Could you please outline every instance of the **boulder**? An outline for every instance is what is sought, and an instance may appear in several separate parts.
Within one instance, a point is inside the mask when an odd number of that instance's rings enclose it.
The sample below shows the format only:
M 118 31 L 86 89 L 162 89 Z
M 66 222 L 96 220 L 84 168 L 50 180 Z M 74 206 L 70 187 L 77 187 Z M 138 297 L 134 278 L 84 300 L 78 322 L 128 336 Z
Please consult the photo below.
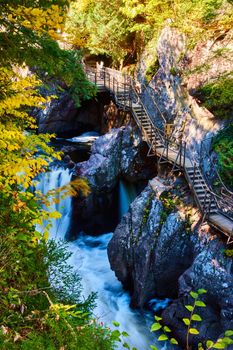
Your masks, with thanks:
M 192 305 L 194 301 L 189 292 L 204 289 L 208 291 L 202 298 L 207 307 L 198 307 L 196 311 L 202 317 L 203 321 L 194 323 L 194 327 L 198 328 L 201 333 L 197 336 L 190 336 L 190 343 L 195 350 L 199 342 L 207 339 L 216 340 L 228 329 L 233 329 L 233 260 L 224 256 L 225 245 L 216 236 L 210 235 L 206 227 L 198 225 L 198 218 L 195 224 L 190 228 L 183 211 L 178 205 L 171 213 L 166 212 L 167 208 L 161 194 L 165 194 L 172 186 L 166 187 L 165 181 L 158 178 L 153 179 L 141 194 L 132 203 L 127 214 L 123 217 L 116 229 L 108 246 L 108 253 L 110 264 L 117 277 L 130 292 L 132 296 L 132 306 L 142 308 L 152 299 L 162 299 L 169 298 L 173 300 L 162 314 L 164 324 L 172 328 L 173 334 L 185 345 L 187 329 L 183 323 L 182 319 L 191 316 L 184 305 Z
M 191 262 L 190 245 L 190 236 L 185 231 L 185 222 L 179 213 L 172 213 L 163 221 L 164 211 L 163 203 L 160 201 L 153 188 L 149 185 L 135 200 L 131 205 L 129 211 L 124 217 L 116 229 L 108 247 L 108 254 L 111 267 L 115 272 L 117 277 L 132 294 L 132 306 L 143 307 L 145 303 L 154 297 L 164 298 L 168 297 L 172 298 L 176 296 L 178 292 L 178 279 L 185 270 L 189 267 Z
M 148 149 L 146 143 L 142 141 L 140 134 L 135 126 L 130 125 L 116 129 L 113 129 L 106 134 L 98 138 L 93 144 L 90 158 L 86 161 L 77 164 L 74 172 L 74 176 L 80 176 L 87 179 L 91 188 L 91 192 L 89 196 L 85 198 L 74 199 L 73 206 L 73 222 L 70 233 L 74 237 L 78 232 L 83 231 L 89 234 L 100 234 L 114 230 L 119 219 L 119 207 L 118 202 L 119 196 L 118 183 L 121 178 L 137 183 L 146 180 L 154 175 L 156 171 L 156 161 L 152 158 L 148 159 L 146 156 Z
M 83 133 L 90 131 L 95 131 L 99 133 L 102 131 L 104 104 L 109 102 L 110 98 L 107 94 L 103 94 L 103 96 L 89 101 L 84 101 L 81 107 L 77 107 L 71 97 L 68 91 L 57 94 L 57 98 L 53 99 L 47 104 L 46 109 L 34 111 L 33 115 L 36 117 L 38 126 L 38 133 L 54 133 L 58 136 L 56 137 L 69 138 L 80 135 Z

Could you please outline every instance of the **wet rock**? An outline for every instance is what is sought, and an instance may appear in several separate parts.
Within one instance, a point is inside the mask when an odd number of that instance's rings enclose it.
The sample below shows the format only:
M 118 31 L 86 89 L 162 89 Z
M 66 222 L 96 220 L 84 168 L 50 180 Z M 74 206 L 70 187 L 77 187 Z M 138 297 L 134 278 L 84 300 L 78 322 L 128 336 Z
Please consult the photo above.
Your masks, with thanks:
M 155 159 L 146 157 L 148 149 L 146 144 L 142 140 L 140 134 L 135 126 L 128 125 L 117 129 L 113 129 L 108 133 L 98 138 L 93 144 L 90 158 L 86 161 L 77 164 L 75 169 L 74 176 L 80 176 L 86 178 L 90 184 L 91 190 L 90 195 L 86 198 L 74 200 L 73 223 L 71 230 L 71 234 L 75 236 L 80 230 L 90 234 L 98 234 L 114 230 L 119 219 L 118 196 L 118 181 L 122 178 L 136 183 L 152 177 L 156 171 L 156 164 Z
M 163 322 L 172 328 L 176 337 L 185 345 L 185 335 L 187 330 L 182 321 L 183 317 L 190 317 L 185 305 L 192 305 L 194 301 L 189 293 L 202 288 L 206 289 L 208 293 L 203 296 L 203 300 L 206 304 L 206 308 L 198 308 L 197 312 L 203 319 L 202 323 L 193 324 L 200 330 L 200 335 L 189 338 L 193 349 L 197 348 L 198 342 L 208 339 L 216 340 L 220 336 L 228 329 L 233 329 L 233 263 L 232 259 L 225 257 L 223 252 L 226 247 L 218 238 L 208 233 L 208 229 L 197 224 L 193 226 L 191 232 L 182 211 L 175 209 L 168 215 L 163 216 L 166 213 L 161 194 L 166 193 L 169 189 L 161 179 L 155 178 L 143 192 L 132 203 L 128 212 L 118 225 L 108 246 L 108 255 L 111 266 L 119 280 L 123 283 L 124 287 L 132 293 L 132 305 L 136 307 L 142 307 L 151 299 L 156 298 L 160 299 L 169 298 L 174 300 L 163 313 Z
M 148 151 L 147 146 L 142 140 L 139 132 L 136 127 L 128 126 L 115 129 L 113 129 L 108 133 L 100 137 L 93 143 L 90 159 L 85 162 L 77 164 L 76 171 L 78 175 L 87 178 L 93 191 L 96 192 L 105 190 L 108 191 L 112 190 L 116 185 L 120 176 L 135 182 L 139 180 L 148 179 L 156 171 L 156 164 L 154 159 L 147 159 L 145 151 Z
M 33 115 L 36 117 L 38 125 L 38 133 L 54 133 L 58 136 L 56 137 L 69 138 L 80 135 L 85 132 L 94 131 L 101 133 L 102 129 L 104 106 L 105 103 L 109 103 L 109 95 L 105 94 L 97 100 L 85 101 L 83 102 L 81 107 L 77 108 L 68 91 L 62 93 L 58 93 L 58 98 L 52 99 L 45 109 L 34 111 Z
M 178 292 L 178 278 L 190 265 L 192 257 L 190 253 L 190 236 L 185 232 L 184 225 L 184 219 L 177 213 L 172 213 L 163 221 L 164 209 L 163 205 L 158 196 L 162 188 L 156 193 L 153 188 L 149 185 L 135 200 L 131 205 L 129 211 L 123 218 L 121 222 L 117 227 L 111 240 L 108 247 L 108 252 L 111 268 L 115 271 L 116 275 L 126 288 L 130 289 L 132 296 L 132 305 L 139 307 L 143 307 L 148 300 L 156 296 L 160 298 L 167 297 L 175 297 Z

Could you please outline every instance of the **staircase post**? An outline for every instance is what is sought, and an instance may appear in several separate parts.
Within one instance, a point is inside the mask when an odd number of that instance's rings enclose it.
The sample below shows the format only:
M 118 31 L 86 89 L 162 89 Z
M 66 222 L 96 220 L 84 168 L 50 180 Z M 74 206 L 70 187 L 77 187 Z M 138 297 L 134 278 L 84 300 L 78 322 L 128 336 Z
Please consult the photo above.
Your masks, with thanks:
M 194 168 L 193 179 L 192 184 L 194 188 L 194 183 L 196 175 L 196 162 L 194 162 Z
M 186 143 L 184 140 L 184 146 L 183 151 L 184 149 L 183 156 L 183 168 L 185 168 L 186 153 Z

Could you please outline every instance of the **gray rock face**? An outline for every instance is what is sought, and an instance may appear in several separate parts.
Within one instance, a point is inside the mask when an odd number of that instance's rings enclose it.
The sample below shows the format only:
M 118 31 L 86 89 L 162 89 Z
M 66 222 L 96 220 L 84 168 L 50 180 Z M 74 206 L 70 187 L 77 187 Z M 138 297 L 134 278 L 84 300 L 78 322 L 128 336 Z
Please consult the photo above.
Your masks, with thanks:
M 121 222 L 118 226 L 108 247 L 108 253 L 111 266 L 119 279 L 125 287 L 130 289 L 132 293 L 132 305 L 142 307 L 150 299 L 156 296 L 161 298 L 166 297 L 175 297 L 177 292 L 178 277 L 190 266 L 191 259 L 190 252 L 190 236 L 184 231 L 184 221 L 178 213 L 170 213 L 163 224 L 162 216 L 164 208 L 162 202 L 157 198 L 153 189 L 149 185 L 135 200 L 131 205 L 129 211 L 123 218 Z
M 71 98 L 68 92 L 58 94 L 58 99 L 52 99 L 52 101 L 48 104 L 44 110 L 37 111 L 36 115 L 38 126 L 38 133 L 55 133 L 59 137 L 68 138 L 76 136 L 88 131 L 92 131 L 101 132 L 102 124 L 102 120 L 104 108 L 104 104 L 94 100 L 90 101 L 84 102 L 80 108 L 76 107 L 74 102 Z M 104 102 L 104 96 L 103 99 Z
M 190 339 L 194 350 L 199 342 L 210 338 L 215 340 L 228 329 L 233 329 L 233 260 L 225 257 L 223 253 L 225 246 L 217 238 L 211 239 L 208 233 L 203 233 L 198 226 L 191 233 L 186 230 L 185 220 L 180 212 L 172 212 L 163 220 L 164 207 L 158 196 L 165 188 L 156 180 L 139 195 L 131 205 L 129 211 L 124 217 L 116 229 L 108 247 L 108 254 L 111 266 L 118 278 L 132 294 L 132 306 L 143 307 L 148 300 L 154 298 L 170 298 L 174 300 L 171 304 L 163 313 L 164 323 L 171 327 L 176 335 L 184 345 L 186 330 L 181 318 L 190 317 L 184 305 L 193 304 L 193 299 L 189 296 L 190 291 L 194 291 L 200 288 L 205 288 L 208 292 L 203 298 L 207 308 L 199 308 L 197 311 L 203 319 L 201 323 L 196 325 L 200 331 L 200 335 Z
M 156 172 L 156 164 L 154 160 L 146 157 L 148 149 L 146 144 L 142 140 L 140 135 L 135 126 L 128 126 L 112 130 L 108 133 L 100 137 L 94 142 L 89 160 L 77 164 L 74 174 L 88 179 L 91 189 L 90 195 L 86 198 L 74 200 L 73 221 L 73 228 L 70 230 L 75 233 L 82 231 L 91 234 L 100 234 L 106 232 L 110 232 L 115 229 L 118 221 L 118 191 L 117 184 L 121 178 L 135 182 L 147 179 L 154 176 Z
M 142 94 L 143 99 L 156 125 L 161 127 L 163 123 L 161 112 L 168 122 L 174 123 L 174 138 L 177 139 L 183 134 L 183 139 L 187 142 L 189 154 L 197 160 L 200 149 L 200 144 L 203 139 L 213 135 L 224 125 L 224 121 L 219 120 L 205 108 L 199 105 L 193 96 L 193 90 L 207 82 L 216 79 L 221 73 L 233 70 L 233 60 L 231 59 L 232 39 L 232 30 L 224 38 L 217 40 L 213 39 L 206 42 L 199 43 L 191 52 L 187 50 L 186 38 L 174 28 L 167 27 L 162 30 L 157 46 L 157 54 L 160 67 L 146 89 L 143 89 Z M 144 64 L 144 57 L 142 57 L 138 77 L 139 81 L 143 82 L 146 68 Z M 221 56 L 215 54 L 218 50 L 229 50 L 229 53 Z M 158 108 L 154 105 L 153 98 L 156 102 Z M 202 71 L 206 66 L 206 70 Z
M 77 164 L 77 174 L 88 179 L 89 182 L 93 191 L 96 192 L 105 190 L 108 191 L 112 190 L 115 186 L 120 176 L 130 179 L 134 181 L 146 179 L 151 176 L 151 175 L 155 169 L 154 163 L 143 156 L 143 152 L 147 146 L 142 141 L 141 137 L 137 129 L 131 126 L 116 129 L 113 129 L 108 133 L 100 137 L 94 142 L 90 159 L 88 161 Z

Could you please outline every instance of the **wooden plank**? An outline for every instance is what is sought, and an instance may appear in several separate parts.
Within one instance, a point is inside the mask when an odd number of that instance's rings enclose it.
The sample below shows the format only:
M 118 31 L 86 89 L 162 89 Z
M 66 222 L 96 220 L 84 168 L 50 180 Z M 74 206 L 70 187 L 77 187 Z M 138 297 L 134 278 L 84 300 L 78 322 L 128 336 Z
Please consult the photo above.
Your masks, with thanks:
M 217 227 L 218 227 L 226 233 L 233 237 L 233 224 L 232 220 L 229 219 L 223 215 L 219 213 L 218 214 L 210 215 L 209 217 L 209 221 L 215 225 Z
M 110 69 L 106 69 L 106 71 L 115 78 L 115 82 L 104 79 L 100 72 L 96 75 L 96 70 L 88 74 L 88 78 L 94 83 L 96 84 L 98 91 L 104 91 L 109 90 L 114 93 L 119 106 L 126 107 L 131 107 L 131 112 L 138 126 L 142 131 L 142 136 L 146 141 L 150 149 L 156 151 L 157 156 L 162 158 L 173 164 L 176 163 L 181 167 L 185 166 L 185 174 L 187 181 L 188 181 L 196 199 L 197 203 L 201 210 L 204 200 L 205 192 L 208 188 L 202 174 L 198 170 L 195 174 L 195 181 L 193 181 L 194 174 L 193 165 L 190 159 L 187 157 L 180 156 L 179 149 L 175 150 L 170 148 L 168 150 L 160 143 L 165 141 L 159 137 L 156 138 L 157 133 L 155 128 L 151 133 L 150 128 L 151 122 L 144 107 L 140 101 L 140 96 L 135 103 L 131 98 L 129 91 L 125 89 L 125 80 L 120 72 Z M 233 220 L 229 219 L 219 212 L 210 215 L 208 219 L 211 224 L 222 231 L 225 234 L 233 240 Z M 150 136 L 153 137 L 152 141 L 157 143 L 156 147 L 152 146 Z M 216 203 L 211 201 L 211 206 Z M 130 87 L 127 84 L 127 89 Z M 128 96 L 124 95 L 128 93 Z M 198 184 L 200 188 L 197 188 Z

